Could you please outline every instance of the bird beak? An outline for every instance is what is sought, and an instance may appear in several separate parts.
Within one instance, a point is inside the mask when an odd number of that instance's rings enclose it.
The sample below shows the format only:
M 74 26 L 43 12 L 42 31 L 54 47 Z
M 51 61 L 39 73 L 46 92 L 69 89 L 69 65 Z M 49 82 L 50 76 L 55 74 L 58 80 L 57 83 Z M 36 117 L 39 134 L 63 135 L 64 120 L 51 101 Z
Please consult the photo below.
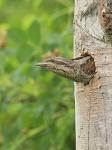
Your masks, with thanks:
M 41 62 L 34 65 L 34 66 L 47 67 L 48 66 L 48 62 Z

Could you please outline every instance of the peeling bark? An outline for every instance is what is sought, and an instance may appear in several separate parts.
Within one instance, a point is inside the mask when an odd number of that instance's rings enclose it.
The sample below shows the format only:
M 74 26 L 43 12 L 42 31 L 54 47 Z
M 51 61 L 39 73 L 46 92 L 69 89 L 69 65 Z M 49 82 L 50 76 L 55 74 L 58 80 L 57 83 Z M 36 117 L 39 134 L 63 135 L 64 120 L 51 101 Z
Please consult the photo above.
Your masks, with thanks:
M 100 0 L 99 5 L 99 11 L 98 11 L 99 13 L 99 17 L 100 23 L 103 29 L 107 35 L 108 39 L 110 39 L 111 42 L 112 36 L 112 0 Z

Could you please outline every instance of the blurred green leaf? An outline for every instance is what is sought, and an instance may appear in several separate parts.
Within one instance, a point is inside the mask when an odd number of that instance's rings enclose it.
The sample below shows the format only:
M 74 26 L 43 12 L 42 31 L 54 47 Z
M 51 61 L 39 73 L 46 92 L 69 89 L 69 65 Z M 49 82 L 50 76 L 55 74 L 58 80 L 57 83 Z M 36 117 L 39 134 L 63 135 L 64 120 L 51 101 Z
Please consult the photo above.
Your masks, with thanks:
M 37 45 L 40 41 L 41 39 L 41 31 L 40 24 L 36 21 L 34 21 L 31 25 L 28 31 L 29 35 L 30 41 L 33 41 L 31 42 Z

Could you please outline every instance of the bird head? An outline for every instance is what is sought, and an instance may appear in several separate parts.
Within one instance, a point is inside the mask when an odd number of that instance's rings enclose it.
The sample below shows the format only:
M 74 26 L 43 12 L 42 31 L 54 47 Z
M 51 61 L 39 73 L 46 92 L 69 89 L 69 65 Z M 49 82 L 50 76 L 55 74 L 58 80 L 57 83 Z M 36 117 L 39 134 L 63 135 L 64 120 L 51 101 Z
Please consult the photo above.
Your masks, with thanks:
M 44 61 L 40 63 L 37 63 L 36 66 L 39 66 L 43 68 L 47 69 L 60 75 L 65 77 L 66 75 L 67 77 L 67 79 L 70 71 L 69 65 L 71 61 L 61 57 L 53 57 L 48 59 L 47 59 Z M 73 69 L 74 68 L 71 68 L 71 72 Z

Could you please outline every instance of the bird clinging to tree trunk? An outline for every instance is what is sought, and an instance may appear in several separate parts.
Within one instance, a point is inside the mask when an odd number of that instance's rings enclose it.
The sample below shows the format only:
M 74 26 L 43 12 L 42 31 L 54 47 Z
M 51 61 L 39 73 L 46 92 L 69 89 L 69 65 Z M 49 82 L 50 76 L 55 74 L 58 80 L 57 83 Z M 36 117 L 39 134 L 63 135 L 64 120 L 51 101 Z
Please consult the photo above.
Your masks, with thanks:
M 81 56 L 73 59 L 68 60 L 64 58 L 60 57 L 55 57 L 47 59 L 44 61 L 40 63 L 37 63 L 36 66 L 41 66 L 39 67 L 45 68 L 53 72 L 54 72 L 59 75 L 72 80 L 76 82 L 80 82 L 84 83 L 84 85 L 88 84 L 90 80 L 94 77 L 95 71 L 96 70 L 95 65 L 94 59 L 91 55 L 86 52 L 86 53 L 81 54 Z

